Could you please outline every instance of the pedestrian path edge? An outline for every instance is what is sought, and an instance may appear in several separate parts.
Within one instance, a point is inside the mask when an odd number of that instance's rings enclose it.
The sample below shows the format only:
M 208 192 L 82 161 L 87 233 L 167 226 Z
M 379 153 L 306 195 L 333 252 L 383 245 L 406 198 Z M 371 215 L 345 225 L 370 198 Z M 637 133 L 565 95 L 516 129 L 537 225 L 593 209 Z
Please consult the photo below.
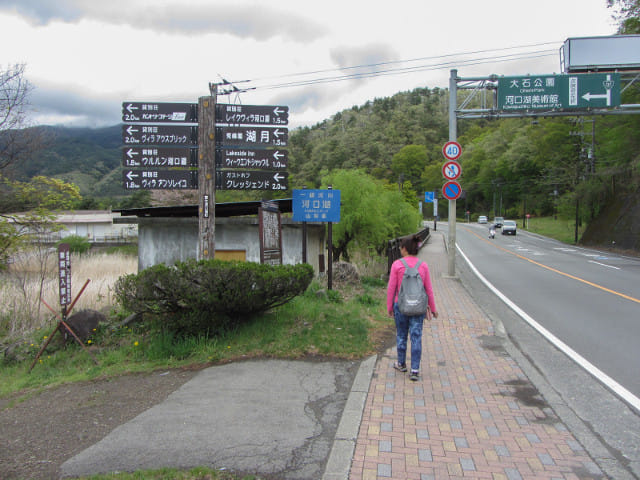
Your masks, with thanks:
M 377 355 L 373 355 L 361 363 L 353 383 L 351 391 L 347 399 L 345 406 L 335 437 L 322 480 L 347 480 L 349 475 L 356 442 L 366 401 L 377 359 Z

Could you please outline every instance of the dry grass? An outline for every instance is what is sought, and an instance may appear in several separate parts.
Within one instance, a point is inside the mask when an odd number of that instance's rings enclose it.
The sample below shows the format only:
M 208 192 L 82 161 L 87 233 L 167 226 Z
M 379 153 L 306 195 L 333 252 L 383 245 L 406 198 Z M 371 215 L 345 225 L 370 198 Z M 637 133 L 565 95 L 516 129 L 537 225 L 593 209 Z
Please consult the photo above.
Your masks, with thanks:
M 44 301 L 59 313 L 59 299 L 58 272 L 54 256 L 49 252 L 32 252 L 17 258 L 7 272 L 1 273 L 0 279 L 0 337 L 7 336 L 11 337 L 52 325 L 53 314 L 40 300 L 40 291 Z M 123 275 L 137 272 L 137 257 L 130 255 L 97 253 L 78 256 L 72 255 L 71 261 L 72 283 L 72 294 L 74 299 L 88 279 L 89 283 L 75 305 L 73 311 L 79 311 L 83 309 L 106 310 L 114 304 L 113 287 L 118 278 Z

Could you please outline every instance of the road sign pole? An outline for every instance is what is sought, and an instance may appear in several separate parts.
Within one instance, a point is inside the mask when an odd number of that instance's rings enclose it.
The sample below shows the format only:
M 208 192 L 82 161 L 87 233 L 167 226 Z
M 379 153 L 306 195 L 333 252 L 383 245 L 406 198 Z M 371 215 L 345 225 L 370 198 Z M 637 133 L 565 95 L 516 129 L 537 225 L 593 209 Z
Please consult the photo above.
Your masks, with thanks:
M 449 200 L 448 225 L 448 275 L 454 277 L 455 273 L 456 218 L 456 199 Z M 457 120 L 456 116 L 457 102 L 457 69 L 452 69 L 450 72 L 449 91 L 450 95 L 449 102 L 449 141 L 457 141 Z
M 215 254 L 215 110 L 217 87 L 212 85 L 212 96 L 200 97 L 198 105 L 198 117 L 199 121 L 198 136 L 199 173 L 198 177 L 199 211 L 199 241 L 197 255 L 198 260 L 207 259 L 213 259 Z

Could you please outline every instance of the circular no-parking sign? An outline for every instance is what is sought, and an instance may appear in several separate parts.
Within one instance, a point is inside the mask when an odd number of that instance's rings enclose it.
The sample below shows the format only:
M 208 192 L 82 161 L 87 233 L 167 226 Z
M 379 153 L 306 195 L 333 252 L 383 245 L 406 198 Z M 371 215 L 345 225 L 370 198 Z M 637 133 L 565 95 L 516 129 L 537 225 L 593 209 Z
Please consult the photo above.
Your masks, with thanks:
M 449 200 L 454 200 L 460 197 L 462 190 L 461 185 L 457 182 L 452 180 L 445 183 L 442 189 L 443 196 Z
M 444 157 L 448 160 L 453 160 L 451 161 L 457 160 L 460 156 L 462 152 L 461 147 L 459 143 L 455 141 L 448 141 L 443 147 L 443 153 Z
M 443 176 L 449 180 L 454 180 L 458 178 L 461 174 L 461 166 L 457 162 L 453 161 L 447 161 L 443 166 L 442 170 Z

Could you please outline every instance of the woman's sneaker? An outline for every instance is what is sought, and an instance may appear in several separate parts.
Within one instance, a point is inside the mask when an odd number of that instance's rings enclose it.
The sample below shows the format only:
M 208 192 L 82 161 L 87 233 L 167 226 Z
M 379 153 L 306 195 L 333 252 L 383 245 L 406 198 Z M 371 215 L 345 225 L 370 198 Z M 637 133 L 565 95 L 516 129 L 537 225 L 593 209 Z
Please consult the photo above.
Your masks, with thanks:
M 396 362 L 394 362 L 393 368 L 401 372 L 407 372 L 407 369 L 406 364 L 400 364 Z
M 414 370 L 412 370 L 410 374 L 410 380 L 413 381 L 417 381 L 419 378 L 419 372 Z

